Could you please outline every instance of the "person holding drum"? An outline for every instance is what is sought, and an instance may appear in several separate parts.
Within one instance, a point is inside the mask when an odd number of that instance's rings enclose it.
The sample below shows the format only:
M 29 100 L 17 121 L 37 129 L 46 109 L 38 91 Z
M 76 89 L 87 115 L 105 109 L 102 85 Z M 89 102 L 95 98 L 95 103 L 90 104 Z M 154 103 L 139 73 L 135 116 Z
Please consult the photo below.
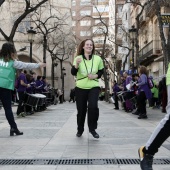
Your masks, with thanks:
M 79 46 L 77 52 L 77 57 L 75 57 L 72 69 L 71 70 L 72 75 L 76 76 L 76 89 L 75 87 L 76 103 L 78 112 L 77 117 L 77 132 L 76 136 L 80 138 L 84 131 L 84 125 L 87 109 L 88 111 L 88 125 L 89 131 L 92 135 L 95 138 L 99 138 L 99 136 L 95 130 L 97 129 L 97 124 L 99 116 L 99 112 L 98 103 L 100 89 L 99 84 L 99 80 L 98 80 L 102 75 L 104 70 L 103 61 L 101 57 L 97 55 L 95 55 L 95 48 L 93 40 L 89 39 L 85 39 L 87 40 L 82 41 Z
M 13 115 L 11 104 L 11 90 L 14 90 L 14 85 L 15 79 L 16 69 L 35 69 L 40 67 L 44 67 L 47 65 L 44 63 L 27 63 L 19 61 L 17 61 L 17 56 L 15 48 L 13 44 L 8 42 L 3 44 L 0 53 L 0 100 L 2 101 L 3 109 L 4 107 L 6 117 L 8 122 L 10 126 L 10 136 L 13 136 L 14 134 L 19 135 L 24 135 L 22 134 L 24 133 L 19 131 Z

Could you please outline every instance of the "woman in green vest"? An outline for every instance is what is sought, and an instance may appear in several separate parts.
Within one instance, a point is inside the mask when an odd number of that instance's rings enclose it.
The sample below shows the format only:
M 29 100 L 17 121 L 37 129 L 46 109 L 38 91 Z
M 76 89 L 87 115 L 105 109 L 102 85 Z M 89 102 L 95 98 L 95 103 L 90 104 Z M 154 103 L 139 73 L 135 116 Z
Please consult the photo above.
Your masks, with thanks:
M 99 86 L 99 81 L 98 79 L 102 76 L 104 67 L 103 65 L 103 61 L 100 56 L 94 54 L 95 50 L 94 42 L 90 39 L 85 39 L 87 40 L 82 41 L 79 46 L 77 50 L 77 57 L 75 57 L 72 69 L 71 70 L 72 75 L 76 76 L 76 86 L 75 90 L 76 100 L 76 104 L 78 112 L 77 117 L 77 132 L 76 136 L 79 137 L 83 134 L 84 130 L 84 125 L 86 114 L 87 111 L 88 113 L 88 125 L 89 131 L 93 136 L 95 138 L 99 138 L 99 136 L 95 130 L 97 129 L 97 123 L 99 116 L 98 102 L 100 89 Z
M 15 122 L 12 110 L 11 103 L 12 102 L 11 97 L 11 90 L 14 90 L 14 86 L 16 71 L 16 69 L 33 69 L 41 67 L 45 67 L 45 63 L 27 63 L 19 61 L 17 61 L 17 56 L 15 48 L 13 44 L 11 43 L 4 43 L 0 52 L 0 99 L 4 108 L 6 117 L 10 126 L 10 136 L 13 136 L 14 134 L 19 135 L 24 135 L 22 134 L 24 133 L 19 131 Z M 29 87 L 30 86 L 26 84 L 26 86 L 27 86 Z

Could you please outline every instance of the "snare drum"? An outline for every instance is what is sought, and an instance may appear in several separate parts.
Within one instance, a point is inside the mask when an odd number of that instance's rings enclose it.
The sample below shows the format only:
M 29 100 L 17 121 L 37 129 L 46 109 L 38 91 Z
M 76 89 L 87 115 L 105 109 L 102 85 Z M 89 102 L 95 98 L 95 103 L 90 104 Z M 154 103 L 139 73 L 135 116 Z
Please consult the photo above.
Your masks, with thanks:
M 36 93 L 37 94 L 33 94 L 38 98 L 38 101 L 37 106 L 43 106 L 41 105 L 45 104 L 46 98 L 46 96 L 42 94 Z
M 46 97 L 46 99 L 52 99 L 52 93 L 48 92 L 43 92 L 43 95 L 47 96 Z
M 39 98 L 34 94 L 30 94 L 26 93 L 25 96 L 25 104 L 30 106 L 35 107 L 37 105 Z

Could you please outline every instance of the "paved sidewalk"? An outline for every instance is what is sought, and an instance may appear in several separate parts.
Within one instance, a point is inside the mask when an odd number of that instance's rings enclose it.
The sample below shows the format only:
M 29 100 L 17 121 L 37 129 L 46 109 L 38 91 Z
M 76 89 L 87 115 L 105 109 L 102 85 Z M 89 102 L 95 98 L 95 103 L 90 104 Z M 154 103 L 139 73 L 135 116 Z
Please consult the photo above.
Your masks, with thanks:
M 137 119 L 137 116 L 125 112 L 121 110 L 114 110 L 112 104 L 99 101 L 100 114 L 99 123 L 97 131 L 100 135 L 100 139 L 95 139 L 89 134 L 87 126 L 85 124 L 85 130 L 82 137 L 78 138 L 76 136 L 76 108 L 75 103 L 64 102 L 64 104 L 52 105 L 46 111 L 38 112 L 33 115 L 22 118 L 15 118 L 19 129 L 24 132 L 24 136 L 19 136 L 9 137 L 9 126 L 5 118 L 3 110 L 0 110 L 0 159 L 65 159 L 126 159 L 138 159 L 137 150 L 139 146 L 144 145 L 155 127 L 164 115 L 160 110 L 152 109 L 148 109 L 148 120 L 141 120 Z M 139 165 L 122 165 L 118 164 L 112 165 L 100 165 L 96 163 L 96 165 L 44 165 L 39 162 L 37 165 L 0 165 L 0 170 L 35 170 L 39 169 L 44 170 L 109 170 L 140 170 Z M 154 158 L 161 158 L 170 159 L 170 137 L 160 149 L 159 153 Z M 169 170 L 170 165 L 154 165 L 154 170 Z M 15 113 L 17 107 L 13 107 L 14 113 Z

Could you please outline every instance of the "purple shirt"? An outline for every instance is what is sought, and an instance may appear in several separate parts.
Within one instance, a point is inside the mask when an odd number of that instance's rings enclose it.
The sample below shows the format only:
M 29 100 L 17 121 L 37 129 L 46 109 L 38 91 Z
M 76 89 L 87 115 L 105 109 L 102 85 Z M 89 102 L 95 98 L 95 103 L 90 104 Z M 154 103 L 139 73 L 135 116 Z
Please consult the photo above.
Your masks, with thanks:
M 148 77 L 144 74 L 143 74 L 139 77 L 138 84 L 139 89 L 138 89 L 140 93 L 140 91 L 144 91 L 147 99 L 149 99 L 153 96 L 152 95 L 151 91 L 148 85 L 147 78 Z
M 26 86 L 21 85 L 21 83 L 20 83 L 22 79 L 25 84 L 27 84 L 27 82 L 26 77 L 24 73 L 21 73 L 19 76 L 19 87 L 17 91 L 20 92 L 25 92 L 26 90 Z

